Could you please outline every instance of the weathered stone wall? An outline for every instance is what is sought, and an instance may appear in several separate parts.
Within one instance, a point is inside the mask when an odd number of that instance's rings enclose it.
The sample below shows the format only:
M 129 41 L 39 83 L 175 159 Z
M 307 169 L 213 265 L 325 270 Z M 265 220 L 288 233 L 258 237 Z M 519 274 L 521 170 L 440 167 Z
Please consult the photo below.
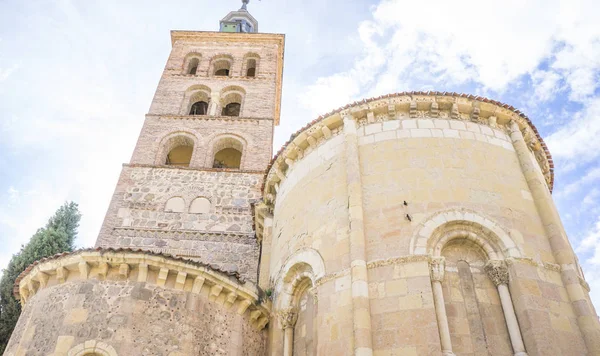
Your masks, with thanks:
M 95 340 L 109 345 L 115 349 L 118 355 L 154 355 L 158 356 L 209 355 L 264 355 L 265 338 L 262 333 L 251 326 L 248 320 L 232 311 L 227 311 L 222 307 L 204 297 L 134 282 L 99 281 L 94 279 L 75 283 L 69 283 L 45 289 L 36 294 L 26 305 L 7 350 L 6 355 L 66 355 L 71 348 L 90 340 Z
M 252 227 L 251 203 L 260 199 L 260 186 L 263 175 L 256 173 L 230 172 L 173 168 L 159 168 L 132 166 L 125 166 L 122 173 L 98 240 L 97 245 L 105 247 L 124 247 L 141 248 L 196 259 L 228 271 L 237 271 L 246 279 L 255 280 L 258 261 L 258 248 Z M 194 214 L 189 211 L 190 205 L 194 199 L 199 197 L 207 198 L 211 205 L 208 213 Z M 165 210 L 166 201 L 174 197 L 182 197 L 185 203 L 184 212 L 169 212 Z
M 252 284 L 242 283 L 235 277 L 202 265 L 163 255 L 124 250 L 117 252 L 110 250 L 85 250 L 44 260 L 34 266 L 30 266 L 18 279 L 18 297 L 24 305 L 23 313 L 11 338 L 5 355 L 80 355 L 74 350 L 93 352 L 93 347 L 102 347 L 110 356 L 123 355 L 157 355 L 172 356 L 195 355 L 261 355 L 265 353 L 266 332 L 262 331 L 268 320 L 268 307 L 258 299 L 257 291 Z

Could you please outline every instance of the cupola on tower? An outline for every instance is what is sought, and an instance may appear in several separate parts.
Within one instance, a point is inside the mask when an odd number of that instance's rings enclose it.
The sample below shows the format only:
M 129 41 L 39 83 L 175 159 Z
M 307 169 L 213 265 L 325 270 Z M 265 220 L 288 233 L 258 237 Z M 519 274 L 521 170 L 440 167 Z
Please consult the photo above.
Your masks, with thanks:
M 172 49 L 129 164 L 124 166 L 97 243 L 98 247 L 138 248 L 198 260 L 241 275 L 250 280 L 255 280 L 259 253 L 252 226 L 251 204 L 261 199 L 260 188 L 263 176 L 272 155 L 273 128 L 279 124 L 284 36 L 258 33 L 258 22 L 248 12 L 245 1 L 241 9 L 229 13 L 220 23 L 220 32 L 171 31 Z

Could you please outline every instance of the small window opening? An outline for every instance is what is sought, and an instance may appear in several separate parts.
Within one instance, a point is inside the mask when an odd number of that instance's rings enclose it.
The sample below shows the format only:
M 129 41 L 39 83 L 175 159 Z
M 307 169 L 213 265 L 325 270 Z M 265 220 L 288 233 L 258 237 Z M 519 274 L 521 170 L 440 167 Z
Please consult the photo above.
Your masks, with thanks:
M 193 214 L 206 214 L 210 212 L 210 210 L 211 204 L 209 200 L 203 197 L 200 197 L 193 200 L 190 206 L 189 212 Z
M 172 197 L 166 202 L 165 207 L 165 212 L 168 212 L 181 213 L 185 211 L 185 200 L 181 197 Z
M 247 69 L 247 74 L 246 72 L 247 77 L 255 77 L 256 73 L 256 60 L 254 59 L 250 59 L 248 60 Z
M 196 102 L 191 106 L 189 115 L 207 115 L 208 111 L 208 103 L 204 101 L 200 101 Z
M 197 71 L 199 64 L 199 60 L 198 58 L 194 58 L 190 60 L 188 70 L 188 74 L 193 75 L 194 75 L 198 72 Z
M 242 153 L 238 150 L 234 148 L 225 148 L 216 153 L 214 159 L 213 168 L 222 168 L 239 169 L 241 164 L 241 159 Z
M 228 103 L 222 110 L 222 116 L 239 116 L 240 114 L 241 104 L 237 103 Z
M 220 69 L 215 72 L 215 76 L 229 76 L 229 69 Z
M 193 151 L 193 146 L 185 145 L 182 145 L 175 147 L 168 153 L 165 164 L 168 165 L 184 167 L 189 167 Z

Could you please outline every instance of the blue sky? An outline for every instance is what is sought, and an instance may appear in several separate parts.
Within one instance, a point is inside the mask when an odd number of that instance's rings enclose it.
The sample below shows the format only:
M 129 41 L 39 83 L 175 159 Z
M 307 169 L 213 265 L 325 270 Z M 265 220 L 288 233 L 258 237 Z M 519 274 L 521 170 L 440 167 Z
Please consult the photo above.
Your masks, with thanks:
M 457 2 L 426 0 L 418 2 L 384 0 L 374 1 L 311 0 L 301 1 L 251 1 L 249 9 L 258 20 L 261 32 L 286 33 L 286 53 L 281 126 L 276 129 L 275 151 L 294 131 L 318 116 L 356 99 L 405 90 L 431 90 L 467 92 L 506 102 L 526 112 L 543 135 L 555 160 L 556 172 L 554 198 L 591 287 L 595 305 L 600 305 L 600 106 L 600 28 L 595 17 L 600 11 L 600 3 L 592 0 L 465 1 Z M 78 246 L 93 246 L 122 165 L 128 161 L 170 49 L 170 29 L 217 30 L 219 18 L 240 6 L 239 0 L 147 1 L 4 0 L 0 4 L 0 198 L 0 267 L 4 267 L 10 258 L 66 199 L 79 202 L 83 215 Z

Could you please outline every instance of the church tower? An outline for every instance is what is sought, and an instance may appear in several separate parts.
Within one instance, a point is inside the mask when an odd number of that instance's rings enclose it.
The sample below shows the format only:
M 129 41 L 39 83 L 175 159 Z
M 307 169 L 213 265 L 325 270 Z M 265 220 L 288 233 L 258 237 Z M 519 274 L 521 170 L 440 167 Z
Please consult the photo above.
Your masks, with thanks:
M 4 355 L 105 356 L 128 355 L 267 355 L 267 328 L 271 318 L 269 297 L 257 285 L 259 247 L 253 227 L 252 206 L 262 199 L 262 183 L 272 155 L 273 129 L 279 123 L 284 43 L 284 35 L 258 33 L 258 24 L 245 7 L 249 0 L 244 0 L 242 8 L 227 15 L 220 23 L 220 32 L 171 31 L 172 49 L 130 161 L 124 165 L 95 247 L 42 260 L 28 267 L 16 281 L 14 295 L 23 304 L 23 310 Z
M 273 128 L 279 123 L 284 41 L 284 35 L 258 33 L 258 23 L 247 10 L 245 1 L 243 7 L 228 14 L 220 23 L 220 32 L 171 31 L 172 49 L 130 162 L 124 166 L 97 242 L 97 247 L 132 248 L 164 253 L 200 261 L 227 271 L 237 272 L 246 279 L 256 281 L 259 250 L 252 227 L 251 205 L 261 199 L 260 190 L 264 173 L 272 155 Z

